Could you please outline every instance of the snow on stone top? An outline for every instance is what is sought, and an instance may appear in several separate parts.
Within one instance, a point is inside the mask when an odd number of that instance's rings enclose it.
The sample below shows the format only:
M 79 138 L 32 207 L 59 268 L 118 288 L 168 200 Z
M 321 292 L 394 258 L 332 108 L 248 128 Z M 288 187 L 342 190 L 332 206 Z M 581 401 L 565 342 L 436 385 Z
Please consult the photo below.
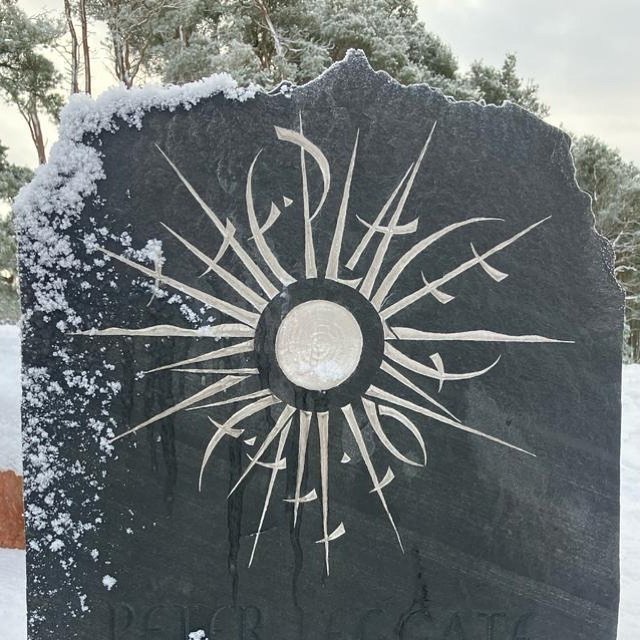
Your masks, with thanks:
M 85 94 L 74 94 L 61 113 L 58 142 L 53 145 L 48 163 L 38 168 L 32 182 L 24 187 L 16 199 L 15 210 L 19 213 L 34 207 L 50 210 L 45 198 L 55 186 L 54 175 L 67 173 L 75 168 L 73 160 L 80 150 L 70 155 L 70 144 L 75 143 L 81 145 L 86 134 L 97 135 L 103 131 L 116 131 L 120 121 L 140 129 L 145 114 L 153 109 L 173 111 L 180 107 L 189 110 L 203 99 L 221 93 L 227 98 L 243 102 L 253 97 L 263 89 L 253 84 L 243 88 L 227 73 L 218 73 L 204 79 L 182 85 L 149 85 L 127 89 L 123 86 L 112 88 L 95 99 Z M 74 191 L 79 198 L 93 192 L 88 184 L 102 176 L 96 175 L 90 161 L 85 172 L 86 182 L 76 178 L 75 189 L 67 189 L 67 197 Z M 70 198 L 72 206 L 75 198 Z
M 252 84 L 245 88 L 239 87 L 236 81 L 227 73 L 218 73 L 204 79 L 182 85 L 149 85 L 127 89 L 123 86 L 112 88 L 94 99 L 84 94 L 74 94 L 61 114 L 60 131 L 60 139 L 81 141 L 84 134 L 91 133 L 96 134 L 104 130 L 113 131 L 119 118 L 131 126 L 141 129 L 144 114 L 153 109 L 173 111 L 180 107 L 189 109 L 205 98 L 221 93 L 228 99 L 234 99 L 242 102 L 252 98 L 262 89 L 256 85 Z
M 98 181 L 105 178 L 100 151 L 89 144 L 91 140 L 104 131 L 115 132 L 122 123 L 141 130 L 144 115 L 153 109 L 174 111 L 181 107 L 188 110 L 205 98 L 221 93 L 228 99 L 243 101 L 253 98 L 262 89 L 254 84 L 242 89 L 228 73 L 219 73 L 198 81 L 178 86 L 174 85 L 164 86 L 151 85 L 129 89 L 122 87 L 113 88 L 95 99 L 81 94 L 74 95 L 62 112 L 58 140 L 52 147 L 48 163 L 37 168 L 32 182 L 22 188 L 15 201 L 16 226 L 24 241 L 20 251 L 22 263 L 35 273 L 41 272 L 44 280 L 45 270 L 57 263 L 70 268 L 76 266 L 68 239 L 62 233 L 81 213 L 85 201 L 96 194 Z M 47 313 L 62 311 L 67 315 L 67 321 L 77 326 L 80 318 L 68 307 L 64 294 L 64 283 L 58 281 L 34 286 L 39 309 Z

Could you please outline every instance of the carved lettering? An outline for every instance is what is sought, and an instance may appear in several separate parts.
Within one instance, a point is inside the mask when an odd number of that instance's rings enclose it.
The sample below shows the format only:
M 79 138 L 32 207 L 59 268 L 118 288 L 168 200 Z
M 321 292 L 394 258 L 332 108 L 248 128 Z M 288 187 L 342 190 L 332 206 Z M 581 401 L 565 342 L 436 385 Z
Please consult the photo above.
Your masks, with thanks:
M 210 627 L 209 640 L 261 640 L 258 631 L 261 623 L 262 617 L 259 609 L 253 606 L 243 607 L 234 607 L 229 605 L 222 607 L 215 611 L 211 619 Z
M 379 617 L 384 613 L 382 609 L 377 608 L 375 609 L 370 609 L 361 616 L 359 623 L 359 634 L 358 636 L 359 640 L 369 640 L 374 637 L 381 638 L 380 634 Z
M 123 603 L 118 603 L 117 605 L 109 604 L 110 616 L 110 636 L 111 640 L 120 640 L 124 638 L 123 632 L 130 630 L 135 618 L 134 610 L 130 605 Z
M 351 640 L 350 635 L 344 627 L 344 620 L 350 620 L 352 616 L 352 612 L 346 609 L 341 608 L 331 612 L 327 625 L 326 640 Z
M 533 640 L 529 634 L 529 623 L 533 617 L 534 613 L 526 613 L 519 618 L 515 624 L 511 640 Z
M 458 611 L 452 615 L 442 640 L 467 640 L 463 627 L 461 619 L 461 615 Z
M 242 624 L 241 626 L 242 634 L 239 640 L 261 640 L 257 632 L 260 626 L 262 617 L 259 609 L 253 606 L 249 606 L 241 609 L 242 613 L 241 616 Z
M 432 610 L 415 604 L 399 617 L 379 606 L 355 611 L 345 608 L 334 610 L 326 619 L 326 640 L 540 640 L 532 635 L 532 613 L 497 611 L 454 611 L 436 608 Z M 263 632 L 263 615 L 260 609 L 252 605 L 246 606 L 225 605 L 212 610 L 209 606 L 200 604 L 189 605 L 165 603 L 148 606 L 137 609 L 124 602 L 108 603 L 109 640 L 184 640 L 192 629 L 192 623 L 207 628 L 208 619 L 208 640 L 264 640 L 264 633 L 273 633 L 277 628 L 277 620 L 270 620 Z
M 159 637 L 158 634 L 162 633 L 178 640 L 186 638 L 189 632 L 189 617 L 188 608 L 183 606 L 172 604 L 159 604 L 148 609 L 143 619 L 143 636 L 144 640 L 155 640 Z M 176 610 L 179 614 L 176 621 Z M 151 626 L 155 624 L 160 626 Z
M 496 621 L 500 620 L 504 621 L 506 617 L 505 613 L 500 612 L 498 613 L 481 613 L 478 615 L 486 620 L 486 625 L 485 629 L 486 635 L 486 640 L 498 640 L 498 636 L 496 634 L 496 627 L 504 625 L 498 625 Z
M 421 607 L 408 612 L 402 619 L 398 627 L 398 636 L 399 640 L 430 640 L 434 637 L 431 633 L 433 620 L 429 612 L 425 609 Z
M 234 640 L 238 636 L 234 606 L 228 605 L 219 608 L 214 613 L 211 619 L 209 634 L 210 640 Z M 236 631 L 234 635 L 234 626 Z

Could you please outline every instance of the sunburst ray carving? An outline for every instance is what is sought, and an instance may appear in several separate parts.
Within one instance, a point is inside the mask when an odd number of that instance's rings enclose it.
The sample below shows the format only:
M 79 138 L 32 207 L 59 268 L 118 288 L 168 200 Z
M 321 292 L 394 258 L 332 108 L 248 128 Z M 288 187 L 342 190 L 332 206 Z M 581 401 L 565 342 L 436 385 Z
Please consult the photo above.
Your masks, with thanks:
M 332 183 L 330 163 L 320 148 L 305 136 L 300 116 L 298 131 L 275 127 L 276 139 L 299 147 L 301 175 L 304 240 L 304 277 L 297 280 L 286 270 L 270 245 L 268 233 L 285 216 L 274 202 L 266 220 L 261 224 L 254 206 L 253 177 L 263 150 L 257 152 L 246 174 L 246 210 L 251 237 L 243 241 L 230 221 L 221 219 L 162 148 L 158 150 L 220 236 L 221 243 L 216 256 L 210 256 L 168 226 L 163 225 L 179 245 L 239 296 L 246 306 L 240 306 L 103 248 L 103 254 L 160 284 L 170 287 L 231 319 L 204 329 L 186 329 L 170 325 L 156 325 L 141 329 L 121 327 L 94 328 L 80 333 L 91 336 L 173 337 L 222 340 L 224 344 L 199 356 L 171 363 L 160 363 L 146 374 L 202 374 L 223 376 L 194 394 L 114 437 L 115 442 L 182 410 L 206 413 L 212 433 L 203 455 L 198 481 L 199 486 L 219 444 L 227 438 L 241 439 L 250 452 L 243 473 L 228 495 L 232 494 L 254 473 L 269 473 L 268 487 L 253 543 L 249 565 L 254 559 L 279 472 L 286 468 L 286 442 L 297 430 L 297 461 L 295 493 L 282 499 L 292 504 L 294 525 L 304 507 L 319 502 L 323 521 L 318 543 L 323 548 L 327 575 L 330 569 L 330 546 L 348 531 L 342 521 L 336 522 L 331 509 L 329 480 L 331 421 L 342 419 L 350 432 L 376 494 L 402 551 L 402 538 L 383 490 L 396 478 L 391 464 L 426 466 L 429 451 L 419 424 L 422 417 L 531 457 L 536 454 L 463 423 L 435 397 L 445 382 L 469 380 L 484 375 L 500 364 L 498 359 L 477 370 L 450 372 L 439 353 L 428 353 L 430 363 L 416 360 L 401 350 L 404 342 L 546 343 L 564 343 L 572 341 L 532 334 L 509 335 L 482 328 L 468 331 L 437 332 L 421 327 L 391 326 L 393 316 L 430 295 L 440 304 L 448 304 L 455 297 L 442 288 L 476 266 L 498 284 L 508 276 L 491 265 L 488 260 L 549 221 L 543 218 L 482 252 L 471 243 L 468 260 L 434 280 L 424 280 L 418 288 L 391 304 L 385 303 L 409 264 L 444 238 L 463 228 L 502 222 L 496 217 L 473 217 L 449 224 L 418 241 L 389 266 L 387 253 L 395 237 L 417 233 L 420 219 L 400 220 L 437 128 L 434 122 L 421 149 L 371 222 L 358 217 L 364 231 L 353 253 L 343 262 L 344 235 L 360 142 L 356 132 L 323 278 L 319 278 L 312 220 L 322 211 Z M 376 469 L 353 408 L 361 407 L 379 444 L 390 457 L 387 468 Z M 267 410 L 274 413 L 275 422 L 262 438 L 245 433 L 244 421 Z M 398 449 L 389 435 L 391 428 L 404 428 L 414 439 L 420 456 L 412 458 Z M 382 371 L 419 401 L 413 401 L 373 384 L 373 376 Z M 277 384 L 251 391 L 242 388 L 248 382 L 255 384 L 262 366 L 279 371 Z M 317 205 L 310 203 L 308 159 L 316 163 L 323 184 Z M 215 368 L 216 360 L 255 354 L 256 367 Z M 302 490 L 306 466 L 319 463 L 320 486 Z M 278 299 L 284 290 L 301 301 L 287 314 L 279 314 Z M 219 263 L 226 251 L 233 251 L 243 272 L 234 274 Z M 314 428 L 320 444 L 320 461 L 309 460 L 308 441 Z M 327 290 L 321 297 L 309 296 L 308 291 L 320 281 Z M 373 253 L 372 261 L 356 274 L 344 275 L 357 269 L 368 253 Z M 422 387 L 424 379 L 437 388 L 430 392 Z M 362 374 L 363 361 L 367 368 L 374 362 L 375 370 Z M 340 463 L 348 464 L 352 459 L 344 452 Z M 259 263 L 250 255 L 248 246 L 259 255 Z M 233 406 L 233 412 L 224 419 L 226 406 Z M 363 318 L 376 327 L 363 329 Z M 283 195 L 283 209 L 293 202 Z M 235 395 L 222 397 L 228 390 L 237 388 Z

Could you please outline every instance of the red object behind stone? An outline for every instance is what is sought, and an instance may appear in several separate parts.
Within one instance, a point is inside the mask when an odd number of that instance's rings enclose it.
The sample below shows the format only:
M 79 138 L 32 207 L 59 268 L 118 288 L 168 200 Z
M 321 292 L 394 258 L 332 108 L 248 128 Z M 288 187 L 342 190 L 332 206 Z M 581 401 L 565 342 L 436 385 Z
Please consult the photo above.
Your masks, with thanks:
M 0 547 L 18 549 L 25 549 L 24 515 L 23 508 L 23 478 L 12 471 L 0 471 Z

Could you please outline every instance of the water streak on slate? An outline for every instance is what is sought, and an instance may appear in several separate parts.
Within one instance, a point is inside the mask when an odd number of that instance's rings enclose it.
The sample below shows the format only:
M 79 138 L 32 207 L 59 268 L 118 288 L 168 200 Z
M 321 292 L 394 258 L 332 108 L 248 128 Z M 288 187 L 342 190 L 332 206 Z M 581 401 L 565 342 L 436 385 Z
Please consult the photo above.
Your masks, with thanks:
M 70 173 L 47 185 L 44 172 L 18 202 L 23 308 L 27 314 L 23 340 L 28 542 L 30 634 L 31 639 L 178 640 L 201 628 L 211 640 L 290 640 L 359 639 L 615 640 L 618 602 L 619 436 L 622 297 L 611 272 L 611 247 L 594 231 L 588 196 L 576 187 L 568 136 L 514 105 L 496 107 L 453 101 L 424 85 L 406 87 L 371 69 L 363 53 L 351 52 L 318 79 L 301 87 L 287 86 L 240 101 L 219 93 L 185 106 L 157 104 L 130 126 L 119 121 L 76 140 L 74 149 L 99 160 L 91 185 L 76 186 Z M 79 189 L 85 203 L 69 216 L 34 195 L 44 183 L 50 191 Z M 64 259 L 49 260 L 34 220 L 48 220 Z M 43 286 L 65 298 L 49 309 L 43 302 Z

